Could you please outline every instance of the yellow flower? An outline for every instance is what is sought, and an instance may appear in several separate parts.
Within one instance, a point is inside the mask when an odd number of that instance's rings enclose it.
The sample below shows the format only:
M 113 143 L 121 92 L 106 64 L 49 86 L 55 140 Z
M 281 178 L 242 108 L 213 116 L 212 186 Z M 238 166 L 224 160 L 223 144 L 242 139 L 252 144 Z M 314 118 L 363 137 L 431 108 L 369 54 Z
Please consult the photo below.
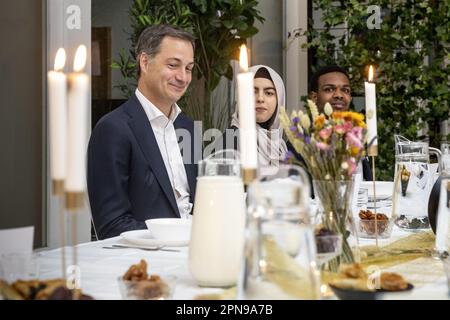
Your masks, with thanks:
M 319 129 L 323 128 L 325 121 L 325 116 L 323 114 L 319 115 L 319 116 L 315 118 L 314 123 L 314 127 L 318 129 Z
M 297 111 L 293 110 L 291 113 L 291 119 L 297 117 L 298 116 Z
M 360 148 L 354 146 L 350 148 L 350 152 L 351 156 L 355 157 L 356 156 L 359 154 L 360 150 Z
M 324 107 L 324 113 L 328 116 L 329 116 L 333 113 L 333 109 L 329 102 L 327 102 Z
M 364 119 L 364 115 L 360 113 L 355 112 L 351 112 L 351 115 L 353 119 L 353 122 L 356 126 L 365 127 Z
M 308 102 L 308 106 L 311 112 L 312 119 L 315 120 L 319 115 L 319 114 L 317 106 L 312 100 L 308 99 L 307 102 Z
M 338 120 L 343 118 L 343 112 L 338 111 L 334 111 L 336 112 L 333 112 L 331 116 L 334 120 Z
M 311 122 L 308 116 L 309 115 L 303 114 L 302 115 L 300 119 L 300 122 L 303 128 L 307 129 L 311 126 Z

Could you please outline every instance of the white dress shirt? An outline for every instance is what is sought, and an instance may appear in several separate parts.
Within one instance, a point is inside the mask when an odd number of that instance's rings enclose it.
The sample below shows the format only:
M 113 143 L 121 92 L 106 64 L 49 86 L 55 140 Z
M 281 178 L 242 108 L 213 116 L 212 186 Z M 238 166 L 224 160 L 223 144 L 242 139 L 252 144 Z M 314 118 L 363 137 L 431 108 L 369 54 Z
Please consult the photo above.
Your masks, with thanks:
M 193 205 L 189 200 L 190 191 L 183 161 L 173 123 L 182 110 L 175 103 L 168 118 L 137 89 L 135 93 L 147 116 L 152 128 L 162 157 L 164 162 L 175 197 L 181 218 L 191 219 L 190 211 Z

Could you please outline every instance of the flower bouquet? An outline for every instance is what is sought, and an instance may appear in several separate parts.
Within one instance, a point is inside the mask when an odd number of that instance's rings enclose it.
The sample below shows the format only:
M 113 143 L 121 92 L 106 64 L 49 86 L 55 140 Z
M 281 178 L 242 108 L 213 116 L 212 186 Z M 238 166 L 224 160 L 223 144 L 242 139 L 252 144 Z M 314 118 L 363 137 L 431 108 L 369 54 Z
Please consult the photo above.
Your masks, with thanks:
M 363 115 L 355 112 L 342 112 L 334 111 L 329 103 L 325 103 L 324 112 L 319 114 L 317 107 L 313 101 L 308 100 L 308 112 L 293 111 L 290 118 L 283 107 L 280 111 L 280 121 L 289 140 L 298 154 L 302 157 L 313 180 L 313 186 L 319 211 L 321 213 L 323 226 L 342 236 L 343 240 L 342 254 L 328 263 L 329 271 L 336 271 L 341 262 L 348 263 L 354 262 L 353 254 L 347 240 L 350 233 L 347 230 L 347 224 L 353 225 L 351 211 L 351 198 L 353 185 L 352 176 L 356 171 L 358 164 L 365 152 L 364 146 L 367 130 Z M 292 153 L 288 157 L 292 158 Z

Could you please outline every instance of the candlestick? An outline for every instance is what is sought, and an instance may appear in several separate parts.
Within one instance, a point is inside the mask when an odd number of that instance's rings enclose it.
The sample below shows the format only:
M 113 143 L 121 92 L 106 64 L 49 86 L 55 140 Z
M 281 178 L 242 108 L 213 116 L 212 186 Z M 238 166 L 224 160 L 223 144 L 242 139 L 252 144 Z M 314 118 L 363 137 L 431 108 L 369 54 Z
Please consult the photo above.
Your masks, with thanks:
M 86 154 L 87 144 L 88 100 L 89 76 L 82 72 L 86 62 L 86 46 L 80 45 L 76 52 L 74 62 L 74 72 L 69 75 L 69 82 L 68 133 L 68 170 L 66 184 L 66 206 L 68 209 L 75 210 L 83 207 L 84 193 L 86 185 L 85 179 L 86 173 Z
M 50 144 L 50 158 L 51 176 L 53 183 L 53 194 L 62 194 L 64 189 L 64 181 L 66 177 L 66 147 L 67 115 L 67 80 L 66 75 L 62 72 L 66 58 L 65 49 L 59 48 L 56 54 L 54 65 L 54 70 L 49 71 L 47 75 L 48 85 L 49 118 Z
M 368 153 L 369 156 L 377 156 L 378 152 L 378 148 L 377 147 L 378 143 L 377 138 L 377 124 L 376 101 L 376 88 L 375 83 L 372 83 L 373 77 L 373 67 L 370 65 L 369 72 L 368 82 L 365 82 L 365 105 L 366 111 L 367 127 L 368 131 L 367 134 L 368 138 L 367 140 L 369 144 Z
M 240 66 L 242 72 L 237 75 L 238 88 L 239 123 L 240 123 L 239 133 L 240 145 L 240 155 L 242 168 L 244 172 L 244 182 L 247 186 L 256 176 L 257 162 L 257 144 L 256 125 L 254 89 L 253 80 L 254 76 L 252 72 L 248 72 L 248 63 L 247 50 L 245 45 L 242 45 L 240 51 Z

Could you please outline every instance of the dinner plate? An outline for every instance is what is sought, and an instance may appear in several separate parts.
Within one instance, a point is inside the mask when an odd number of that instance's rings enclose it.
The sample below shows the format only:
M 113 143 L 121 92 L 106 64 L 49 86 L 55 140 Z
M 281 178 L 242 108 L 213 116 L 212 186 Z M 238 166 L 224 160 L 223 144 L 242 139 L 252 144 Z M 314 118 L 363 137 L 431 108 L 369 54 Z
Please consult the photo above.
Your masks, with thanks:
M 121 234 L 122 239 L 126 240 L 127 242 L 138 245 L 151 246 L 177 247 L 186 246 L 189 244 L 189 240 L 167 240 L 154 238 L 148 230 L 134 230 L 132 231 L 128 231 Z
M 376 184 L 376 193 L 377 199 L 388 199 L 392 198 L 393 188 L 393 182 L 389 181 L 376 181 L 375 186 Z M 363 188 L 368 189 L 368 197 L 369 199 L 373 199 L 373 182 L 371 181 L 365 181 L 360 183 L 360 188 Z

